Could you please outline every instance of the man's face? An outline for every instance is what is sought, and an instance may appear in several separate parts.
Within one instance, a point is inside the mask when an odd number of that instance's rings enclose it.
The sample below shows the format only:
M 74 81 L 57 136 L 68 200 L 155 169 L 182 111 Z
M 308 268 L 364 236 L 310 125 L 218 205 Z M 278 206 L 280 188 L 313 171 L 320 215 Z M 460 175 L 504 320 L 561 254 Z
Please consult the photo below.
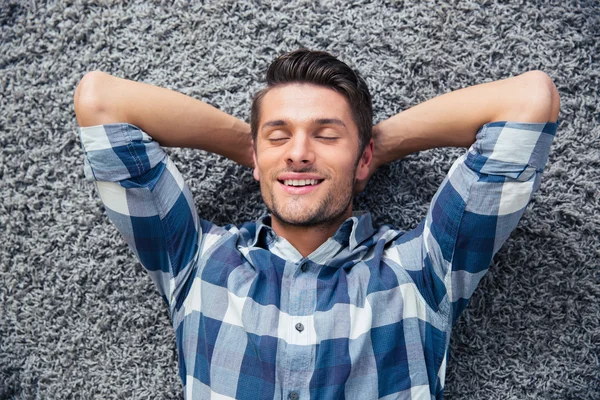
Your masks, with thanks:
M 358 128 L 353 120 L 347 100 L 340 94 L 331 89 L 309 84 L 291 84 L 271 89 L 263 99 L 256 143 L 254 176 L 260 182 L 263 199 L 275 218 L 284 225 L 327 226 L 340 223 L 351 215 L 353 187 L 356 178 L 365 179 L 372 154 L 372 145 L 368 146 L 359 159 Z

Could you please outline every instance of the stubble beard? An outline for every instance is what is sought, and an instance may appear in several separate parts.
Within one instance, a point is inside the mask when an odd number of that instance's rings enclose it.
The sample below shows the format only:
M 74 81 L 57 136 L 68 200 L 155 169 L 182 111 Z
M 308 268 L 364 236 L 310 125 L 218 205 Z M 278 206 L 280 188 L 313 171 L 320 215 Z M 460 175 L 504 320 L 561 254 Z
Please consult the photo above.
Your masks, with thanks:
M 321 200 L 317 206 L 308 212 L 302 212 L 305 210 L 294 210 L 298 205 L 289 207 L 289 203 L 296 201 L 292 198 L 287 205 L 281 205 L 277 200 L 272 189 L 268 201 L 263 191 L 263 198 L 270 213 L 282 224 L 290 226 L 319 228 L 328 229 L 334 225 L 339 226 L 347 217 L 347 213 L 348 209 L 351 205 L 353 196 L 353 186 L 355 178 L 355 173 L 348 182 L 343 183 L 345 187 L 335 187 L 330 189 L 325 198 Z M 345 193 L 345 197 L 336 199 L 333 192 L 341 193 Z

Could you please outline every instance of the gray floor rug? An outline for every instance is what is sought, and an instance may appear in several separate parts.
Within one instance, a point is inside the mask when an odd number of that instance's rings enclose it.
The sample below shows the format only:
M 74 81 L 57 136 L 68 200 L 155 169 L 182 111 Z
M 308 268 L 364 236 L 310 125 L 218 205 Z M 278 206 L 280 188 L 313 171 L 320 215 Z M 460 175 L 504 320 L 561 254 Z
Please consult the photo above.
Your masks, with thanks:
M 107 219 L 92 185 L 83 180 L 82 153 L 77 136 L 71 95 L 85 71 L 100 69 L 119 76 L 165 86 L 206 101 L 241 118 L 248 118 L 250 95 L 259 87 L 266 67 L 273 56 L 300 46 L 330 51 L 359 69 L 367 79 L 374 97 L 376 122 L 443 92 L 536 69 L 544 70 L 554 79 L 562 97 L 561 122 L 542 185 L 520 225 L 497 256 L 453 334 L 445 395 L 450 399 L 600 399 L 600 293 L 600 142 L 598 92 L 600 85 L 600 7 L 597 1 L 354 1 L 213 2 L 74 0 L 37 2 L 0 0 L 0 367 L 0 399 L 181 399 L 173 334 L 166 309 L 150 281 Z M 403 228 L 414 227 L 424 216 L 430 199 L 460 149 L 444 149 L 418 153 L 379 170 L 355 207 L 373 211 L 376 223 L 391 223 Z M 169 151 L 190 184 L 202 216 L 218 223 L 239 222 L 260 216 L 265 210 L 250 171 L 222 158 L 199 151 L 173 149 Z

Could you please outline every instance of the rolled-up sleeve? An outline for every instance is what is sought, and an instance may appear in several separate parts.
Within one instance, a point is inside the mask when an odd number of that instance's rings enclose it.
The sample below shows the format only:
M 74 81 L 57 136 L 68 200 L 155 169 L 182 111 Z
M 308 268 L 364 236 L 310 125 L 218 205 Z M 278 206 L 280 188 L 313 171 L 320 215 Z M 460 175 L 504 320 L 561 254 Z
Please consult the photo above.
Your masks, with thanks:
M 178 302 L 181 293 L 192 273 L 195 258 L 198 252 L 198 239 L 201 234 L 201 227 L 192 196 L 179 171 L 157 142 L 139 128 L 128 124 L 111 124 L 107 125 L 79 128 L 80 138 L 85 153 L 84 170 L 87 179 L 94 181 L 109 218 L 114 224 L 156 284 L 161 295 L 171 308 Z
M 445 313 L 454 323 L 465 308 L 476 287 L 488 269 L 493 257 L 516 227 L 535 191 L 539 188 L 541 177 L 557 127 L 557 123 L 536 123 L 494 122 L 482 126 L 477 134 L 475 143 L 455 162 L 433 198 L 425 220 L 416 229 L 421 231 L 421 273 L 417 283 L 428 302 Z
M 111 124 L 80 128 L 80 139 L 86 155 L 84 168 L 85 176 L 89 180 L 116 182 L 138 177 L 144 174 L 163 161 L 166 155 L 162 148 L 148 135 L 137 127 L 127 124 Z

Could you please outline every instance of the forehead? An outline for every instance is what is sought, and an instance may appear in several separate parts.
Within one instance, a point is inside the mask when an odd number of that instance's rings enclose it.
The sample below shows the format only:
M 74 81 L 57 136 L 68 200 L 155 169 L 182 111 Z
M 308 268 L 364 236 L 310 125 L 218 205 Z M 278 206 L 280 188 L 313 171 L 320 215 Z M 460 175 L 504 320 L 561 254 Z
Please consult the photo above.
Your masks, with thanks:
M 279 86 L 269 90 L 262 100 L 260 124 L 273 120 L 284 120 L 292 122 L 301 122 L 318 119 L 336 118 L 341 119 L 345 122 L 352 123 L 352 116 L 348 102 L 344 96 L 332 89 L 311 84 L 288 84 L 290 85 Z

